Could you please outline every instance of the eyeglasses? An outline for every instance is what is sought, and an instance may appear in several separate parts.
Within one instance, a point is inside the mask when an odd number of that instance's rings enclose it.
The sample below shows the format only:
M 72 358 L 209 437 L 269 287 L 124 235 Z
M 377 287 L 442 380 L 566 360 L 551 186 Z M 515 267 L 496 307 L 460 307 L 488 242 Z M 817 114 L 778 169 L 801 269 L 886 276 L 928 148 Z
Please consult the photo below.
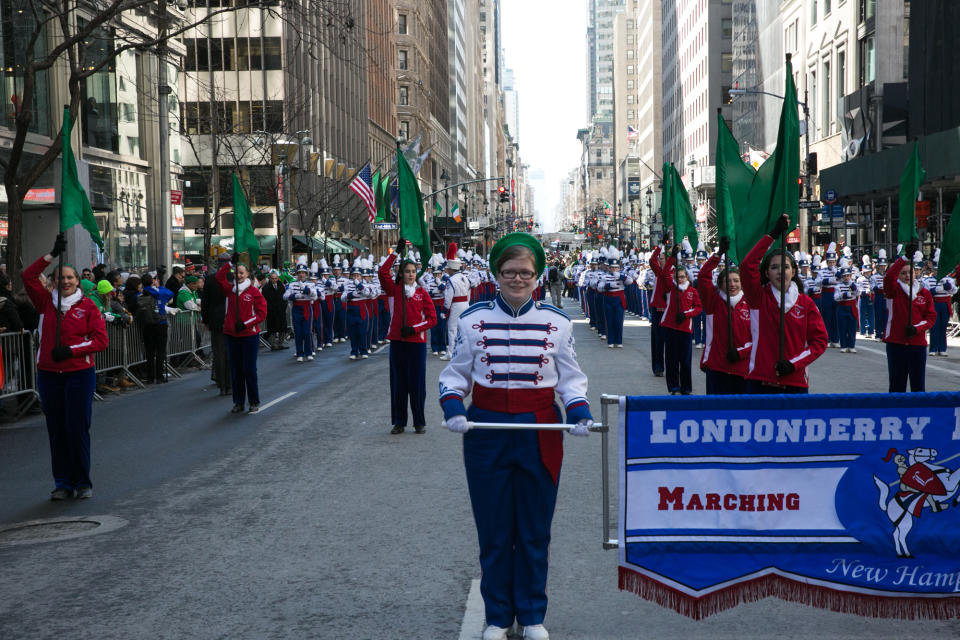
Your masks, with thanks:
M 521 271 L 509 270 L 504 270 L 499 272 L 500 277 L 507 280 L 511 280 L 518 277 L 523 280 L 531 280 L 536 276 L 536 272 L 525 270 Z

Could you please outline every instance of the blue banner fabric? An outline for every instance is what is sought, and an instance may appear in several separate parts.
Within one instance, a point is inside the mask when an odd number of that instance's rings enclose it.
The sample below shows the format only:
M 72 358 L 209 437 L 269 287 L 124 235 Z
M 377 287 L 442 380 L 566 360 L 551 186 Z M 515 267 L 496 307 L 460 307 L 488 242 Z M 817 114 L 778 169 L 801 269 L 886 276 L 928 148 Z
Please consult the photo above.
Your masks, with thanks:
M 745 602 L 772 596 L 839 611 L 877 617 L 946 619 L 959 617 L 960 597 L 960 393 L 672 397 L 626 397 L 620 402 L 620 587 L 697 619 Z

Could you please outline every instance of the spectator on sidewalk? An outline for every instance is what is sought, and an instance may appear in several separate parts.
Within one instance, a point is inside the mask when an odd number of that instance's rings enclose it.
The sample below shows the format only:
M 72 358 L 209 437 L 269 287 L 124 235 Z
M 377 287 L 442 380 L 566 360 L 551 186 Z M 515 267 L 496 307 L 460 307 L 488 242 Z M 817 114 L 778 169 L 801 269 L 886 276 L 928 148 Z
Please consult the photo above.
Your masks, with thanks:
M 208 278 L 203 290 L 203 302 L 201 306 L 201 319 L 206 324 L 211 335 L 211 348 L 213 360 L 211 379 L 215 381 L 219 389 L 219 395 L 230 395 L 232 386 L 226 344 L 223 330 L 226 307 L 226 293 L 216 278 Z M 222 263 L 228 263 L 230 258 L 229 254 L 221 254 L 217 259 Z
M 170 276 L 166 281 L 163 287 L 172 292 L 178 292 L 184 283 L 186 276 L 184 268 L 179 266 L 174 266 Z M 159 277 L 157 281 L 158 286 L 162 279 L 165 267 L 162 264 L 158 270 Z
M 22 273 L 25 290 L 42 318 L 43 325 L 38 353 L 37 385 L 48 431 L 55 488 L 51 493 L 51 500 L 63 500 L 71 497 L 92 498 L 92 482 L 90 478 L 90 440 L 89 433 L 96 376 L 93 355 L 107 348 L 107 337 L 103 319 L 92 301 L 83 296 L 79 289 L 79 278 L 75 268 L 65 265 L 53 274 L 59 279 L 58 291 L 48 292 L 37 277 L 66 249 L 66 241 L 60 233 L 51 252 L 39 258 Z
M 278 270 L 271 270 L 268 277 L 268 282 L 262 287 L 261 292 L 267 304 L 267 322 L 266 327 L 271 350 L 279 350 L 289 348 L 284 343 L 287 334 L 286 317 L 288 302 L 284 297 L 286 286 L 280 280 Z
M 167 306 L 173 297 L 173 293 L 165 287 L 156 286 L 155 274 L 149 273 L 141 277 L 143 288 L 138 303 L 138 319 L 142 324 L 147 364 L 146 382 L 167 383 L 166 370 L 166 354 L 168 335 L 167 315 L 176 315 L 180 310 Z
M 179 290 L 176 297 L 176 307 L 182 311 L 199 311 L 201 306 L 197 292 L 200 287 L 200 281 L 198 277 L 191 275 L 185 277 L 184 283 Z

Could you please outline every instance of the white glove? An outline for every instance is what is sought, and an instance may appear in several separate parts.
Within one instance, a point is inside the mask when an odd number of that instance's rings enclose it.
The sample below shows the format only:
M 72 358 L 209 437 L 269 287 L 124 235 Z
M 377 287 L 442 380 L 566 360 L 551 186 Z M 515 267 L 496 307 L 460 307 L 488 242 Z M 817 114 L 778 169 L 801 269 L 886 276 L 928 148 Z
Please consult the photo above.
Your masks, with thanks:
M 165 309 L 166 314 L 173 316 L 178 315 L 176 314 L 180 313 L 180 308 L 166 306 Z
M 446 422 L 448 430 L 454 433 L 465 433 L 470 430 L 472 425 L 467 420 L 465 415 L 456 415 L 447 420 Z
M 589 435 L 589 429 L 593 426 L 594 422 L 592 419 L 585 418 L 578 421 L 569 431 L 572 436 L 585 437 Z

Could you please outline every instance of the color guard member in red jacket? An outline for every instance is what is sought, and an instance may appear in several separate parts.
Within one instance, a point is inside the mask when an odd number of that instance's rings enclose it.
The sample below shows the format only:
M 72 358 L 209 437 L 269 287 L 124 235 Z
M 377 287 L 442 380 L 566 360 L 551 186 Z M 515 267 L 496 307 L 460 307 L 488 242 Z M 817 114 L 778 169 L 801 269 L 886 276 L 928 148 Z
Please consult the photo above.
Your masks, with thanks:
M 426 332 L 437 323 L 436 308 L 426 290 L 417 284 L 417 270 L 414 261 L 405 260 L 400 264 L 398 282 L 391 277 L 391 269 L 398 256 L 405 250 L 406 240 L 401 237 L 394 253 L 379 267 L 378 276 L 382 288 L 388 294 L 391 311 L 390 328 L 387 337 L 390 342 L 390 365 L 392 434 L 401 434 L 405 429 L 408 417 L 407 410 L 408 398 L 413 417 L 415 431 L 418 435 L 425 433 L 425 388 Z
M 28 296 L 41 317 L 40 342 L 37 358 L 37 385 L 48 431 L 55 488 L 51 493 L 51 500 L 63 500 L 71 497 L 92 498 L 92 483 L 90 477 L 90 435 L 92 404 L 96 381 L 94 354 L 107 349 L 108 341 L 103 316 L 91 299 L 84 296 L 79 288 L 79 275 L 73 266 L 63 265 L 62 273 L 54 272 L 54 282 L 59 278 L 59 291 L 48 292 L 40 278 L 43 272 L 67 247 L 62 232 L 57 238 L 52 252 L 41 257 L 23 271 L 22 278 Z
M 666 287 L 663 271 L 672 269 L 675 259 L 671 258 L 662 263 L 661 248 L 658 244 L 653 251 L 649 261 L 649 265 L 655 276 L 655 284 L 649 302 L 651 330 L 651 358 L 653 374 L 658 377 L 664 377 L 664 358 L 665 346 L 664 335 L 661 325 L 661 321 L 666 303 L 664 294 Z M 669 245 L 669 237 L 664 237 L 664 243 Z
M 708 395 L 721 394 L 743 394 L 745 390 L 745 380 L 752 344 L 750 325 L 750 310 L 742 290 L 739 271 L 736 266 L 730 265 L 719 274 L 716 286 L 713 282 L 713 272 L 728 249 L 730 243 L 728 237 L 720 237 L 720 252 L 710 257 L 700 268 L 697 287 L 706 315 L 705 334 L 705 344 L 701 359 L 700 367 L 706 373 L 706 391 Z
M 813 363 L 827 348 L 828 337 L 822 317 L 813 300 L 801 292 L 796 276 L 798 272 L 793 255 L 786 251 L 787 262 L 783 276 L 787 291 L 784 306 L 784 346 L 782 358 L 779 358 L 781 277 L 781 253 L 777 251 L 764 256 L 777 238 L 783 235 L 789 223 L 788 217 L 783 214 L 769 235 L 763 236 L 741 263 L 741 280 L 747 302 L 751 310 L 751 324 L 753 344 L 747 376 L 746 392 L 756 394 L 807 393 L 809 385 L 806 367 Z
M 681 267 L 676 270 L 676 281 L 673 266 L 680 251 L 680 245 L 675 245 L 666 266 L 663 270 L 665 306 L 660 325 L 663 332 L 665 345 L 665 368 L 667 388 L 672 395 L 682 394 L 689 395 L 692 391 L 691 363 L 692 355 L 692 332 L 691 319 L 702 313 L 702 305 L 696 289 L 689 280 L 686 270 Z
M 239 254 L 234 253 L 232 260 L 236 283 L 227 278 L 231 268 L 229 263 L 224 263 L 216 275 L 216 280 L 226 293 L 226 308 L 223 332 L 226 338 L 230 364 L 234 405 L 231 412 L 238 413 L 243 412 L 245 399 L 249 396 L 249 413 L 258 413 L 260 403 L 257 374 L 257 361 L 260 325 L 266 319 L 267 305 L 260 291 L 254 286 L 248 268 L 240 262 Z
M 919 264 L 914 265 L 912 288 L 910 282 L 910 270 L 907 259 L 901 255 L 887 270 L 884 276 L 884 294 L 887 311 L 887 321 L 883 339 L 886 344 L 888 366 L 889 392 L 905 392 L 908 376 L 911 392 L 925 392 L 925 368 L 927 353 L 926 331 L 933 327 L 936 317 L 932 294 L 923 286 L 920 270 L 922 266 L 922 255 Z M 906 255 L 913 256 L 917 247 L 911 244 L 907 248 Z

